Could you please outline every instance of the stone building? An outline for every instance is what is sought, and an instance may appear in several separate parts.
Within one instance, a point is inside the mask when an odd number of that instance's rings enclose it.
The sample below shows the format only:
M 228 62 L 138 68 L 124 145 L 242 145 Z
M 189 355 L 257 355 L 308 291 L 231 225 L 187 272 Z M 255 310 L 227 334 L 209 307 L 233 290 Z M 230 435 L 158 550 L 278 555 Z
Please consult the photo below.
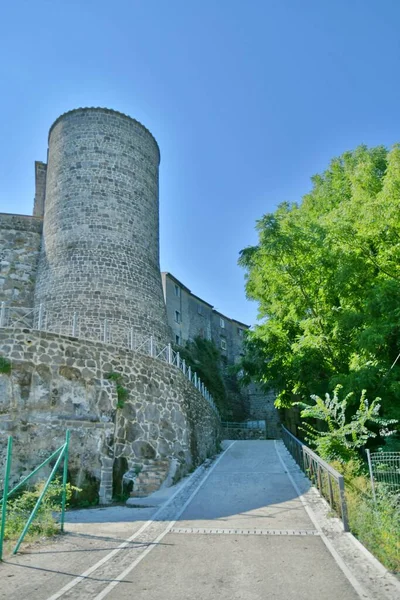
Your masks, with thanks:
M 101 502 L 110 502 L 114 490 L 119 492 L 123 481 L 130 481 L 136 495 L 156 490 L 163 481 L 177 479 L 218 449 L 220 422 L 208 392 L 198 379 L 190 380 L 168 344 L 169 332 L 159 266 L 158 170 L 160 155 L 157 143 L 149 131 L 134 119 L 112 110 L 100 108 L 80 108 L 61 115 L 49 129 L 48 163 L 35 162 L 36 186 L 33 216 L 0 214 L 0 455 L 4 453 L 8 433 L 14 436 L 13 480 L 17 480 L 61 444 L 67 428 L 71 430 L 70 470 L 73 481 L 84 487 L 90 485 L 98 489 Z
M 171 339 L 173 343 L 184 346 L 188 342 L 199 336 L 212 341 L 219 350 L 227 366 L 236 364 L 243 354 L 243 343 L 245 331 L 249 329 L 248 325 L 227 316 L 214 309 L 212 305 L 191 292 L 192 291 L 169 272 L 161 272 L 162 284 Z M 275 397 L 273 393 L 265 393 L 257 386 L 253 384 L 241 389 L 230 390 L 231 404 L 240 402 L 248 419 L 265 420 L 268 437 L 274 438 L 279 436 L 279 416 L 274 404 Z
M 212 305 L 194 294 L 183 284 L 170 273 L 162 272 L 162 283 L 167 312 L 168 323 L 170 328 L 173 342 L 179 345 L 183 345 L 198 336 L 213 341 L 221 353 L 230 365 L 237 362 L 243 352 L 243 338 L 244 332 L 249 326 L 230 318 L 215 310 Z

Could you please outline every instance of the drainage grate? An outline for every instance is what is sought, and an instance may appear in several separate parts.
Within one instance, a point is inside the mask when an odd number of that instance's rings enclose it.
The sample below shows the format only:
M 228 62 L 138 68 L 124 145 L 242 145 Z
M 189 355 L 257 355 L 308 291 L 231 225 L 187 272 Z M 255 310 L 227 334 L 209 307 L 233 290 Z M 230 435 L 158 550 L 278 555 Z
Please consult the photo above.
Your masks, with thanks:
M 253 529 L 222 529 L 200 528 L 172 528 L 169 533 L 186 534 L 199 534 L 246 535 L 284 536 L 320 536 L 319 532 L 316 530 L 275 530 Z

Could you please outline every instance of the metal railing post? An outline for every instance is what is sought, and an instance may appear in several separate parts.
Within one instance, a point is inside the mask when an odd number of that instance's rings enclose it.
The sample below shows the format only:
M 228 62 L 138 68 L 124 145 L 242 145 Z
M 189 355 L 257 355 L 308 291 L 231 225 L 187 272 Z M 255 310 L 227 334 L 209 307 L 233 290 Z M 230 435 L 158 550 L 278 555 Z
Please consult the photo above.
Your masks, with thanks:
M 194 376 L 194 385 L 197 389 L 197 374 L 195 371 Z
M 168 363 L 171 364 L 172 362 L 172 347 L 170 342 L 168 345 Z
M 73 313 L 72 324 L 72 336 L 75 337 L 77 336 L 77 313 L 75 312 Z
M 367 458 L 369 471 L 371 484 L 372 494 L 374 502 L 376 502 L 376 498 L 375 483 L 373 473 L 371 457 L 369 449 L 366 449 Z
M 5 530 L 6 517 L 7 505 L 8 494 L 9 478 L 11 466 L 12 454 L 12 445 L 13 439 L 10 435 L 8 439 L 7 450 L 7 456 L 6 460 L 4 482 L 3 499 L 1 519 L 0 536 L 0 561 L 2 561 L 3 545 Z
M 6 312 L 5 303 L 4 301 L 1 302 L 0 315 L 0 327 L 4 327 L 5 325 L 5 316 Z
M 188 378 L 190 382 L 192 379 L 191 367 L 189 364 L 187 375 L 188 373 Z
M 187 360 L 183 359 L 182 364 L 182 371 L 185 376 L 186 374 L 186 361 Z
M 346 499 L 345 498 L 344 482 L 344 478 L 341 474 L 338 478 L 339 491 L 340 501 L 341 514 L 344 530 L 346 532 L 350 531 L 348 519 Z
M 153 357 L 154 355 L 154 338 L 152 335 L 150 338 L 150 356 Z
M 41 330 L 43 326 L 43 305 L 41 302 L 39 306 L 38 319 L 38 330 Z
M 61 532 L 65 531 L 64 530 L 65 511 L 66 505 L 66 491 L 68 471 L 68 456 L 69 450 L 70 432 L 68 429 L 66 432 L 65 450 L 64 455 L 63 477 L 62 486 L 63 491 L 62 492 L 62 503 L 60 520 L 60 524 Z
M 103 342 L 106 343 L 107 343 L 107 319 L 104 319 L 103 332 Z
M 176 359 L 177 367 L 179 370 L 180 366 L 180 354 L 178 350 L 176 354 Z

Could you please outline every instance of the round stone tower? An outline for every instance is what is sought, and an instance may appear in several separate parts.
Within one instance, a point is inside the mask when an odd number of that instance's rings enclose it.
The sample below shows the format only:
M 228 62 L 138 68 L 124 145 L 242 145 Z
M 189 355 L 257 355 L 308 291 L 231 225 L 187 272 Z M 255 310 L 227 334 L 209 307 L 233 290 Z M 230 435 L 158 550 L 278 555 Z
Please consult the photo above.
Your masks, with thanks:
M 93 337 L 119 342 L 130 333 L 142 338 L 153 336 L 163 342 L 168 340 L 167 319 L 161 284 L 159 257 L 158 169 L 160 158 L 158 145 L 151 133 L 137 121 L 123 114 L 105 108 L 79 108 L 61 115 L 50 128 L 42 246 L 35 292 L 35 308 L 39 305 L 50 329 L 69 334 L 72 322 L 80 337 Z

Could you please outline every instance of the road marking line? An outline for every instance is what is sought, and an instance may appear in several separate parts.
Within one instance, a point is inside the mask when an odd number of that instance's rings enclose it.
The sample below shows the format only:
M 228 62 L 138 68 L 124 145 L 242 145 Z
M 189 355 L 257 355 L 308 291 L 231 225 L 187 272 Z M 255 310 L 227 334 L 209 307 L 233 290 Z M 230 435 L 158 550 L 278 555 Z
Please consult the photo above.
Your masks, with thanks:
M 204 477 L 180 510 L 178 512 L 174 520 L 169 522 L 166 528 L 156 539 L 151 546 L 147 547 L 139 557 L 128 567 L 117 576 L 101 593 L 96 596 L 93 600 L 101 600 L 107 596 L 112 589 L 122 581 L 157 545 L 170 531 L 183 513 L 186 508 L 190 503 L 207 480 L 215 468 L 230 448 L 234 445 L 235 441 L 233 441 L 224 451 L 209 470 L 205 477 Z
M 158 514 L 166 508 L 174 499 L 181 492 L 188 486 L 199 470 L 197 470 L 190 476 L 185 485 L 180 487 L 171 497 L 170 499 L 157 510 L 152 519 L 145 522 L 132 536 L 127 539 L 116 548 L 80 575 L 76 577 L 57 592 L 48 598 L 46 600 L 57 600 L 63 596 L 67 592 L 90 575 L 117 554 L 121 550 L 125 548 L 157 519 Z M 207 475 L 202 481 L 206 480 L 211 472 L 234 442 L 233 441 L 217 460 Z M 197 493 L 199 488 L 195 488 Z M 150 546 L 151 549 L 154 546 Z
M 319 534 L 331 555 L 360 598 L 364 600 L 371 600 L 371 598 L 365 591 L 359 582 L 346 565 L 341 557 L 323 531 L 314 513 L 290 473 L 278 449 L 278 445 L 275 439 L 274 444 L 276 453 L 282 466 L 298 496 L 304 508 Z
M 276 536 L 318 536 L 321 534 L 316 530 L 274 530 L 252 529 L 241 529 L 237 528 L 227 529 L 199 528 L 177 528 L 173 527 L 170 533 L 183 534 L 215 534 L 238 535 L 253 535 Z

